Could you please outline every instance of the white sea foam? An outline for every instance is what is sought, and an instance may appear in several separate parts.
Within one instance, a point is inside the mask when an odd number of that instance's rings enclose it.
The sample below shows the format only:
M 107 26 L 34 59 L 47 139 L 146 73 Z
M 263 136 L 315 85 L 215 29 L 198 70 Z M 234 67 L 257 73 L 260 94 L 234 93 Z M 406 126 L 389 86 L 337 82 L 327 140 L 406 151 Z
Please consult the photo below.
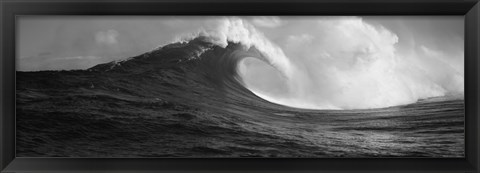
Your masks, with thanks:
M 257 95 L 269 101 L 276 103 L 294 107 L 317 109 L 357 109 L 378 108 L 413 103 L 419 99 L 449 95 L 463 95 L 464 90 L 463 53 L 454 59 L 439 51 L 430 49 L 425 45 L 413 54 L 398 52 L 395 44 L 402 39 L 384 27 L 368 24 L 358 17 L 341 17 L 343 18 L 310 20 L 312 26 L 309 30 L 292 28 L 296 33 L 285 34 L 282 45 L 274 43 L 245 20 L 237 18 L 224 18 L 214 21 L 211 27 L 203 29 L 196 34 L 210 38 L 212 43 L 222 46 L 227 46 L 228 42 L 241 43 L 247 47 L 254 46 L 266 56 L 266 62 L 252 60 L 248 58 L 239 63 L 239 73 L 247 87 Z M 269 69 L 268 65 L 275 67 Z

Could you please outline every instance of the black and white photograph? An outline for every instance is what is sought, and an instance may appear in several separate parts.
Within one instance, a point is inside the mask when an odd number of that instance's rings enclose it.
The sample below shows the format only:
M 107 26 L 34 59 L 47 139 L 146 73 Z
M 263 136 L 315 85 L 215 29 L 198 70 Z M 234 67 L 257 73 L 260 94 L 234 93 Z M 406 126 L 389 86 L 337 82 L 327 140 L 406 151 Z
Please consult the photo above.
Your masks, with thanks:
M 464 16 L 108 16 L 26 15 L 16 17 L 15 97 L 16 157 L 154 158 L 358 158 L 465 158 L 465 109 Z

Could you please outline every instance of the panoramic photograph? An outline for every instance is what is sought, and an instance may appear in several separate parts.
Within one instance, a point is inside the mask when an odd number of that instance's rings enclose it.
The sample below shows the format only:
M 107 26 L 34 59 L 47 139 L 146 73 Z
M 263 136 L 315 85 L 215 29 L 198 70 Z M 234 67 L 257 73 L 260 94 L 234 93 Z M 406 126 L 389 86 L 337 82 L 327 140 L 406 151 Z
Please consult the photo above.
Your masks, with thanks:
M 464 16 L 139 16 L 19 16 L 16 24 L 16 157 L 56 157 L 137 158 L 141 157 L 194 158 L 401 158 L 465 158 L 464 51 Z

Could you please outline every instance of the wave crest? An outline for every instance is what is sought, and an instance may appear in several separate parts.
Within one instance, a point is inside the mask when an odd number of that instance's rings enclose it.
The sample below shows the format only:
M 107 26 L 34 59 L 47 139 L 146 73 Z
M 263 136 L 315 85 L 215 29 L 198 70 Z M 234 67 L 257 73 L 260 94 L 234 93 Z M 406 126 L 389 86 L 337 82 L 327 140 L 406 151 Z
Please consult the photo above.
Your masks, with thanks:
M 253 47 L 260 52 L 261 56 L 244 55 L 237 61 L 235 67 L 238 72 L 240 82 L 247 88 L 258 96 L 271 102 L 293 107 L 315 109 L 358 109 L 379 108 L 413 103 L 420 99 L 450 95 L 463 95 L 463 66 L 456 68 L 442 61 L 442 54 L 436 54 L 433 58 L 431 52 L 408 55 L 398 52 L 395 45 L 399 40 L 398 36 L 384 27 L 371 25 L 356 17 L 343 17 L 345 18 L 326 19 L 313 22 L 312 26 L 319 30 L 286 34 L 283 45 L 278 45 L 274 43 L 247 21 L 237 18 L 224 18 L 216 21 L 208 28 L 204 28 L 195 34 L 190 35 L 188 39 L 199 37 L 205 37 L 210 42 L 221 47 L 227 47 L 230 42 L 242 44 L 245 51 Z M 262 61 L 249 60 L 248 56 Z

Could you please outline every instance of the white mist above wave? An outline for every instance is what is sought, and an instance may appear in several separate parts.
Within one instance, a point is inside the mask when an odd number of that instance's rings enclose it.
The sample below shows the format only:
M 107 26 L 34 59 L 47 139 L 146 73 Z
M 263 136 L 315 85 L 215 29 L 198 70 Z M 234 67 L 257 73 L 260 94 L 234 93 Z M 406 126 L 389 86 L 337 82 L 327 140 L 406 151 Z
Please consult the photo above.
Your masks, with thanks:
M 359 109 L 378 108 L 413 103 L 420 99 L 450 95 L 454 96 L 463 95 L 464 91 L 463 53 L 455 57 L 448 56 L 443 52 L 422 46 L 417 51 L 406 53 L 397 51 L 396 44 L 402 39 L 382 26 L 374 26 L 365 22 L 360 17 L 342 17 L 338 18 L 324 18 L 313 20 L 298 20 L 298 25 L 289 25 L 282 37 L 278 38 L 273 42 L 246 20 L 235 18 L 223 18 L 219 20 L 215 20 L 205 28 L 190 37 L 203 36 L 209 37 L 211 42 L 223 47 L 227 46 L 228 41 L 243 44 L 247 48 L 254 46 L 266 56 L 265 62 L 254 58 L 246 58 L 239 63 L 238 71 L 247 88 L 259 96 L 271 102 L 293 107 L 315 109 Z

